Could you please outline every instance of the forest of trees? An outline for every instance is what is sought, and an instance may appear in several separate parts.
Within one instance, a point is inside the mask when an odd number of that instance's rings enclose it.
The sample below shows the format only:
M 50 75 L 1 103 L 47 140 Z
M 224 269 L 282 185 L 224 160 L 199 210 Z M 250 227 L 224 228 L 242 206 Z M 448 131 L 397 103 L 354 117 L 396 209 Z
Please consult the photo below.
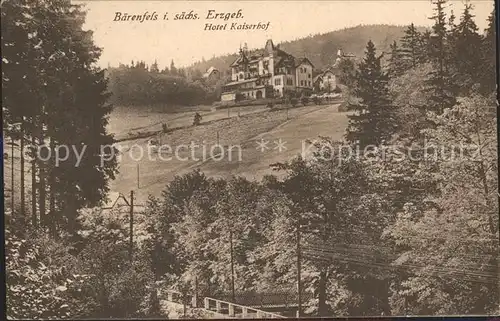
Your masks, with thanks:
M 141 61 L 135 63 L 132 61 L 130 66 L 121 64 L 116 68 L 108 68 L 107 75 L 109 82 L 108 88 L 111 94 L 110 101 L 117 106 L 133 106 L 156 105 L 164 106 L 210 104 L 220 99 L 221 90 L 224 79 L 216 81 L 211 81 L 203 78 L 200 71 L 185 70 L 176 68 L 174 62 L 172 61 L 169 68 L 167 67 L 160 71 L 156 61 L 148 67 L 145 62 Z
M 99 165 L 98 146 L 113 140 L 106 132 L 106 116 L 110 111 L 105 73 L 95 66 L 101 50 L 94 46 L 90 32 L 83 32 L 84 12 L 68 0 L 5 0 L 2 9 L 2 60 L 4 135 L 19 144 L 47 145 L 49 151 L 57 144 L 88 146 L 81 166 L 54 166 L 53 158 L 43 161 L 34 158 L 30 169 L 32 184 L 20 191 L 33 193 L 32 207 L 25 208 L 23 202 L 5 210 L 5 232 L 7 311 L 8 318 L 89 318 L 162 317 L 156 295 L 157 280 L 169 288 L 200 295 L 229 296 L 233 289 L 239 293 L 266 292 L 296 293 L 299 265 L 303 315 L 320 316 L 471 314 L 499 314 L 499 250 L 497 136 L 495 94 L 495 18 L 492 12 L 485 32 L 479 31 L 474 21 L 472 5 L 466 4 L 458 18 L 444 14 L 445 0 L 434 0 L 433 30 L 423 33 L 410 24 L 402 38 L 393 45 L 388 67 L 381 63 L 381 52 L 370 40 L 362 63 L 343 66 L 343 78 L 350 87 L 346 95 L 350 116 L 345 141 L 332 141 L 325 137 L 315 142 L 316 149 L 312 156 L 272 165 L 273 169 L 284 175 L 269 175 L 257 182 L 238 177 L 217 180 L 197 171 L 173 178 L 159 198 L 150 197 L 146 211 L 134 232 L 133 256 L 128 243 L 128 220 L 113 212 L 103 215 L 99 207 L 116 172 L 116 160 Z M 147 68 L 143 62 L 117 68 L 115 86 L 128 85 L 124 80 L 129 74 L 158 75 L 159 86 L 184 76 Z M 461 156 L 452 160 L 424 153 L 432 142 L 435 151 L 445 148 L 447 157 L 458 146 L 465 146 Z M 354 157 L 339 154 L 357 146 L 372 146 L 371 152 Z M 413 158 L 401 158 L 401 152 L 409 150 Z M 24 159 L 17 160 L 24 172 Z
M 237 58 L 236 54 L 216 57 L 198 62 L 186 68 L 177 68 L 172 60 L 170 66 L 160 70 L 156 61 L 148 65 L 143 61 L 131 62 L 130 65 L 121 64 L 117 67 L 108 67 L 106 74 L 109 81 L 108 86 L 111 96 L 109 101 L 116 106 L 161 106 L 163 110 L 168 110 L 170 106 L 183 105 L 211 104 L 219 100 L 223 85 L 230 81 L 229 65 Z M 341 49 L 361 57 L 367 40 L 371 39 L 380 46 L 379 50 L 387 51 L 391 40 L 400 38 L 404 31 L 404 27 L 385 25 L 377 25 L 373 26 L 359 26 L 336 31 L 280 44 L 282 48 L 296 56 L 307 56 L 312 60 L 318 72 L 324 67 L 335 62 L 337 50 Z M 202 72 L 213 66 L 222 72 L 219 80 L 207 80 L 202 77 Z M 424 29 L 415 27 L 415 30 Z

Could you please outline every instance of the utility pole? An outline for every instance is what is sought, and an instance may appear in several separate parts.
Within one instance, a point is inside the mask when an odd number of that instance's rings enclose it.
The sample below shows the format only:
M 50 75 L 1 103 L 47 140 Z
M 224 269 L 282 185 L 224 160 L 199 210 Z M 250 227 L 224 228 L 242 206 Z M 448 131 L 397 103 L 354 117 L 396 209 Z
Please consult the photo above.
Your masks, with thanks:
M 232 299 L 232 303 L 236 303 L 235 300 L 235 289 L 234 270 L 234 266 L 233 247 L 233 234 L 231 229 L 230 231 L 230 251 L 231 269 L 231 281 Z
M 12 214 L 14 211 L 14 206 L 15 204 L 14 199 L 15 195 L 14 190 L 14 182 L 15 178 L 14 169 L 14 146 L 20 146 L 16 144 L 14 140 L 14 134 L 12 134 L 11 139 L 12 140 L 8 143 L 6 143 L 11 145 L 11 208 Z
M 137 189 L 141 188 L 140 187 L 139 182 L 139 163 L 137 163 Z
M 296 243 L 297 259 L 297 279 L 298 303 L 297 318 L 301 318 L 301 312 L 302 308 L 301 301 L 302 288 L 301 281 L 301 251 L 300 242 L 301 238 L 300 229 L 300 217 L 298 220 L 296 233 L 297 233 L 296 239 L 297 245 Z
M 219 131 L 216 132 L 216 137 L 217 145 L 219 145 Z
M 21 210 L 21 214 L 24 218 L 25 214 L 25 166 L 24 161 L 25 163 L 24 154 L 24 139 L 25 141 L 24 132 L 24 117 L 23 115 L 21 119 L 20 134 L 20 158 L 21 180 Z
M 130 223 L 129 230 L 129 243 L 130 259 L 131 264 L 133 260 L 133 228 L 134 220 L 133 222 L 134 204 L 134 193 L 132 190 L 130 193 L 130 210 L 129 225 Z
M 38 225 L 37 212 L 37 196 L 36 169 L 36 159 L 33 155 L 33 158 L 31 162 L 31 189 L 32 187 L 31 195 L 32 217 L 32 221 L 33 227 L 37 227 Z M 36 142 L 34 135 L 31 140 L 31 143 L 34 149 Z
M 11 147 L 11 211 L 13 214 L 14 210 L 14 144 L 15 144 L 12 136 Z
M 193 307 L 196 308 L 198 307 L 198 279 L 196 275 L 195 277 L 195 281 L 194 292 L 192 304 Z

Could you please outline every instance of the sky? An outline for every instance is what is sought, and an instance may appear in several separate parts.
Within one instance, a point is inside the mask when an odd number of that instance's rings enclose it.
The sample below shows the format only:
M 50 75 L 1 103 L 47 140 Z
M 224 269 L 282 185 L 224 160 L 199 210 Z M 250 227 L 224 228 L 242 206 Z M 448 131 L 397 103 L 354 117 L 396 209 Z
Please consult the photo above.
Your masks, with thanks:
M 121 1 L 111 0 L 73 1 L 85 5 L 87 16 L 85 28 L 94 31 L 94 41 L 103 51 L 99 64 L 103 67 L 116 66 L 120 63 L 128 64 L 132 61 L 144 60 L 148 65 L 157 59 L 160 68 L 170 65 L 172 58 L 177 67 L 189 66 L 194 62 L 223 54 L 234 53 L 245 43 L 251 48 L 262 48 L 269 37 L 275 43 L 292 40 L 362 24 L 383 24 L 406 25 L 412 22 L 420 26 L 429 26 L 433 24 L 429 18 L 434 13 L 430 0 L 400 0 L 380 1 L 376 0 L 290 1 L 164 1 L 138 0 Z M 472 0 L 476 22 L 481 32 L 486 28 L 486 20 L 493 9 L 494 0 Z M 219 24 L 228 24 L 227 29 L 234 23 L 269 24 L 268 30 L 222 30 L 212 31 L 204 30 L 206 23 Z M 117 13 L 142 16 L 155 13 L 158 20 L 136 21 L 114 21 Z M 214 9 L 216 13 L 232 13 L 240 10 L 243 17 L 226 20 L 206 19 L 209 11 Z M 463 9 L 464 0 L 449 1 L 447 10 L 454 10 L 456 17 L 460 16 Z M 174 20 L 175 14 L 192 12 L 197 14 L 200 19 L 188 20 Z M 165 12 L 169 20 L 163 20 Z

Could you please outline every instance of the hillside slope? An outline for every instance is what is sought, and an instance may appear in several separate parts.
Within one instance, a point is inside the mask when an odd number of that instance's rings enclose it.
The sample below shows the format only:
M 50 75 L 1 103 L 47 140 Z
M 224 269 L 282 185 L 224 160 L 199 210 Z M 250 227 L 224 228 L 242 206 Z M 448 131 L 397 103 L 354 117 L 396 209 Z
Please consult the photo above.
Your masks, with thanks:
M 317 69 L 322 69 L 325 65 L 333 63 L 336 57 L 337 50 L 341 49 L 345 52 L 353 54 L 361 58 L 364 54 L 364 50 L 368 41 L 372 40 L 379 51 L 389 51 L 389 46 L 394 40 L 398 41 L 403 36 L 406 26 L 384 25 L 360 25 L 355 27 L 347 28 L 291 41 L 284 42 L 280 44 L 281 48 L 297 57 L 306 56 L 310 59 Z M 215 57 L 204 61 L 194 63 L 190 68 L 197 69 L 202 72 L 212 66 L 222 71 L 227 71 L 230 64 L 237 58 L 237 47 L 234 54 Z M 418 28 L 422 30 L 425 28 Z

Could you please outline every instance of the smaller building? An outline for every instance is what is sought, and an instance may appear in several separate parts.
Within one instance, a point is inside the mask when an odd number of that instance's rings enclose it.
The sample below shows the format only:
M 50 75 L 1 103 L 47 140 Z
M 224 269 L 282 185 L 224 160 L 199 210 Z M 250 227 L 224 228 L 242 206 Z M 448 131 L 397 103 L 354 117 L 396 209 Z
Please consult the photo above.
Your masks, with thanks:
M 212 66 L 203 74 L 203 78 L 206 79 L 210 80 L 215 79 L 219 79 L 220 77 L 220 71 L 216 68 Z
M 338 83 L 339 69 L 334 66 L 329 67 L 314 78 L 314 87 L 315 91 L 320 92 L 332 92 L 337 87 Z
M 113 213 L 117 215 L 126 215 L 127 217 L 130 213 L 131 204 L 129 199 L 124 195 L 118 192 L 109 192 L 107 196 L 107 200 L 101 207 L 101 214 L 109 214 Z M 144 212 L 146 205 L 142 203 L 138 203 L 136 202 L 133 207 L 134 214 L 140 214 Z
M 334 91 L 337 87 L 339 83 L 340 70 L 339 66 L 342 61 L 348 59 L 356 59 L 355 55 L 349 53 L 345 54 L 341 48 L 337 52 L 337 56 L 333 65 L 327 66 L 321 73 L 314 77 L 313 83 L 314 85 L 314 90 L 317 92 L 330 92 Z

